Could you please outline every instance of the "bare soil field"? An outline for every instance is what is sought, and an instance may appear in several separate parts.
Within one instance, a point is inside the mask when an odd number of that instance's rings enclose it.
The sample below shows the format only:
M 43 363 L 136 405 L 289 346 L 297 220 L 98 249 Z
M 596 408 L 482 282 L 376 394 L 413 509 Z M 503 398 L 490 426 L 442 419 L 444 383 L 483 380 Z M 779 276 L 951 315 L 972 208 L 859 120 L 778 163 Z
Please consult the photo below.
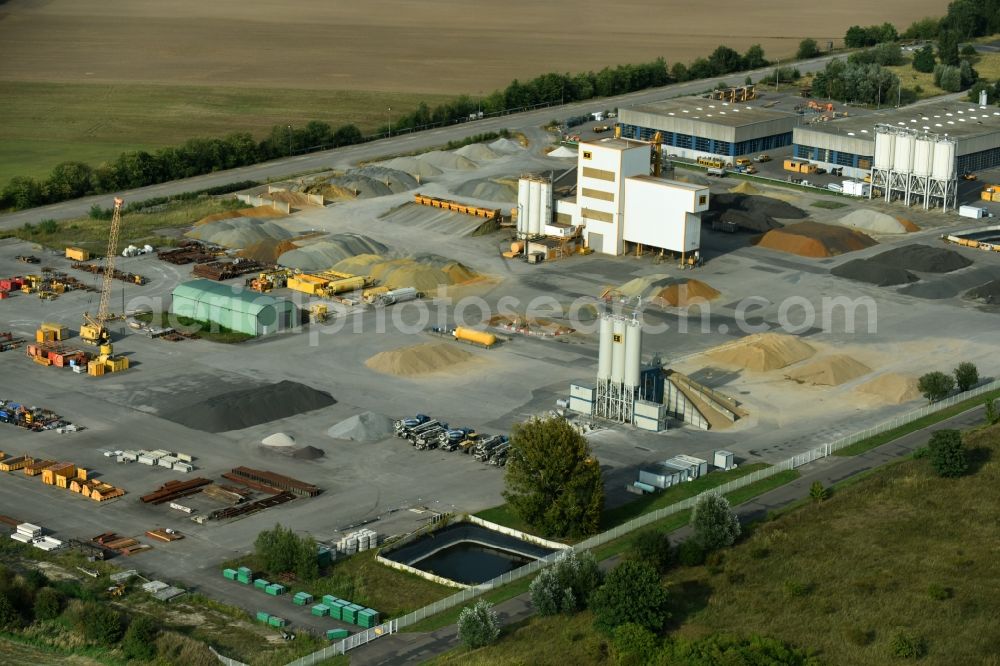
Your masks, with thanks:
M 636 0 L 624 5 L 593 0 L 562 0 L 546 3 L 524 0 L 493 3 L 446 0 L 380 0 L 376 3 L 321 0 L 270 2 L 178 0 L 167 3 L 141 3 L 124 0 L 11 0 L 0 6 L 0 79 L 30 81 L 197 84 L 407 92 L 478 93 L 547 71 L 580 71 L 664 57 L 670 62 L 706 55 L 721 43 L 740 50 L 759 42 L 770 57 L 793 55 L 800 38 L 810 37 L 839 44 L 847 27 L 892 21 L 902 29 L 917 18 L 944 14 L 947 0 L 886 0 L 876 3 L 848 0 L 838 3 L 805 3 L 795 0 L 748 3 L 732 0 L 698 4 L 682 0 Z

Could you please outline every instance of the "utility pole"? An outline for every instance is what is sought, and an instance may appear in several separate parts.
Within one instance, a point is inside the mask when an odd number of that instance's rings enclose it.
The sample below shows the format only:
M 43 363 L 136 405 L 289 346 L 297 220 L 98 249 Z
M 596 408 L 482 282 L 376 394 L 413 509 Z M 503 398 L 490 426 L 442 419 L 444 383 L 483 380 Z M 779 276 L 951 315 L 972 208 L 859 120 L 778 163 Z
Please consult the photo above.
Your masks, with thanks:
M 388 137 L 391 138 L 391 107 L 388 107 L 387 113 L 388 129 Z
M 288 151 L 289 157 L 292 153 L 292 125 L 287 125 L 288 133 Z

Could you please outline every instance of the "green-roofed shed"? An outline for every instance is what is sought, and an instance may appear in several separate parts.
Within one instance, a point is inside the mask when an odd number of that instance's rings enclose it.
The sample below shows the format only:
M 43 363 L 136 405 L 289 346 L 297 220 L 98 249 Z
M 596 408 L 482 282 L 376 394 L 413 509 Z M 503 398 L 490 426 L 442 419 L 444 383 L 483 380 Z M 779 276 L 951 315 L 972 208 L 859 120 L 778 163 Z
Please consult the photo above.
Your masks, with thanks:
M 204 322 L 214 323 L 225 328 L 251 335 L 265 335 L 293 327 L 298 323 L 298 309 L 291 301 L 251 291 L 238 286 L 205 279 L 197 279 L 177 285 L 172 292 L 171 312 L 180 316 Z

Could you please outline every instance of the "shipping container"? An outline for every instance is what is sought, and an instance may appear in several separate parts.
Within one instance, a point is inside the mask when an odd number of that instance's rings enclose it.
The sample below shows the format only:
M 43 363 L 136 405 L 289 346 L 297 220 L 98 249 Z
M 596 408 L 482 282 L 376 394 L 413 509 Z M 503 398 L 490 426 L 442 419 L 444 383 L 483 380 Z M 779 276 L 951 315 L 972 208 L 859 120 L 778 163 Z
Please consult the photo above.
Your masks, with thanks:
M 328 640 L 341 640 L 347 638 L 350 634 L 349 630 L 343 629 L 330 629 L 326 631 L 326 636 Z
M 296 605 L 306 605 L 312 603 L 314 599 L 312 595 L 306 592 L 297 592 L 293 597 L 293 603 Z
M 267 612 L 259 611 L 256 614 L 257 621 L 266 623 L 270 620 L 270 616 Z
M 265 590 L 270 584 L 269 582 L 263 579 L 256 579 L 253 584 L 255 588 L 261 590 Z
M 222 573 L 225 578 L 229 580 L 236 580 L 237 574 L 236 570 L 230 569 L 224 569 Z
M 270 616 L 268 622 L 269 625 L 273 627 L 284 627 L 287 621 L 282 618 L 274 616 Z
M 329 607 L 323 604 L 319 604 L 312 606 L 311 611 L 312 615 L 321 617 L 329 615 Z
M 245 566 L 237 567 L 237 573 L 243 574 L 252 577 L 254 572 L 250 568 Z
M 322 602 L 328 606 L 332 605 L 341 600 L 333 595 L 324 595 L 322 598 Z

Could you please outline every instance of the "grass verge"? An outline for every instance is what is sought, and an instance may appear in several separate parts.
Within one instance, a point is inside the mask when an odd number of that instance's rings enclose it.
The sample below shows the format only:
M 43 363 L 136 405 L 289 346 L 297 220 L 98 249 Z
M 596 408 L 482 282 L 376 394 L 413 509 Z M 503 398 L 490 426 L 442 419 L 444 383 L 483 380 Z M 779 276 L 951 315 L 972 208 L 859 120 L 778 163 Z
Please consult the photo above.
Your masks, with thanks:
M 228 344 L 235 344 L 252 340 L 255 336 L 232 330 L 210 322 L 204 322 L 166 312 L 159 312 L 155 313 L 139 313 L 134 316 L 136 320 L 159 327 L 170 327 L 177 328 L 181 326 L 184 330 L 194 332 L 203 339 L 213 342 Z
M 835 456 L 847 457 L 860 454 L 906 435 L 955 416 L 982 404 L 987 400 L 994 400 L 1000 397 L 1000 389 L 961 402 L 957 404 L 893 429 L 860 441 L 834 452 Z
M 835 210 L 841 208 L 846 207 L 848 204 L 844 202 L 827 200 L 818 200 L 811 203 L 810 206 L 825 209 Z

